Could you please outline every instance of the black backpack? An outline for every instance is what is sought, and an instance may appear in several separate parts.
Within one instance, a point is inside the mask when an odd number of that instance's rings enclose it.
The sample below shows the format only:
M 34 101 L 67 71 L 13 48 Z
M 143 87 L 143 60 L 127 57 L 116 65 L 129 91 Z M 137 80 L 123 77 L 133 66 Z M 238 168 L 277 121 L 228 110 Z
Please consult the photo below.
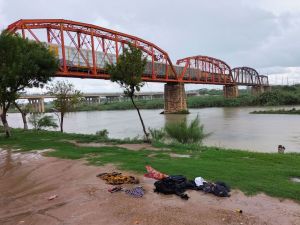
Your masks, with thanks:
M 226 183 L 219 181 L 215 182 L 217 183 L 210 183 L 208 182 L 204 183 L 202 187 L 201 187 L 203 191 L 207 193 L 211 193 L 219 197 L 230 197 L 229 191 L 230 193 L 230 187 L 226 185 Z
M 183 199 L 188 200 L 189 196 L 188 195 L 184 193 L 186 189 L 187 183 L 188 182 L 186 178 L 187 177 L 185 177 L 181 175 L 173 175 L 175 176 L 170 176 L 158 181 L 157 181 L 154 183 L 155 187 L 154 192 L 166 194 L 175 194 L 179 196 Z

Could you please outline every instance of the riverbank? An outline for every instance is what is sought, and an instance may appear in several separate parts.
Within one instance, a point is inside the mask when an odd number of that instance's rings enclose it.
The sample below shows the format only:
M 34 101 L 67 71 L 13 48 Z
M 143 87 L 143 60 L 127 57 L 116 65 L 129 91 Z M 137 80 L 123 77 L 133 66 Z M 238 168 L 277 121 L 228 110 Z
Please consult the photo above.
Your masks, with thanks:
M 153 192 L 154 180 L 142 176 L 133 172 L 123 171 L 120 172 L 137 177 L 145 190 L 145 195 L 141 198 L 133 198 L 123 192 L 110 194 L 107 190 L 112 187 L 95 176 L 101 172 L 120 171 L 114 165 L 98 166 L 87 166 L 85 160 L 68 160 L 42 156 L 37 153 L 11 153 L 7 151 L 0 151 L 0 174 L 1 172 L 0 183 L 0 225 L 14 225 L 18 224 L 27 225 L 42 225 L 46 224 L 57 225 L 65 224 L 88 225 L 110 224 L 123 225 L 133 225 L 138 224 L 142 225 L 153 224 L 157 225 L 174 224 L 186 224 L 193 225 L 204 224 L 217 225 L 221 224 L 228 225 L 236 224 L 253 225 L 276 225 L 289 224 L 294 225 L 298 224 L 300 205 L 290 200 L 281 200 L 261 194 L 249 197 L 237 190 L 233 190 L 230 198 L 222 198 L 196 191 L 188 191 L 187 193 L 190 197 L 189 201 L 182 200 L 178 196 L 157 194 Z M 52 200 L 47 200 L 51 196 L 58 196 Z M 240 214 L 238 210 L 244 211 Z
M 257 153 L 238 150 L 232 150 L 213 147 L 174 144 L 168 145 L 161 143 L 155 143 L 150 146 L 146 146 L 142 144 L 137 140 L 104 140 L 95 135 L 63 134 L 59 132 L 41 131 L 29 131 L 25 132 L 19 129 L 13 129 L 11 138 L 0 137 L 0 148 L 11 149 L 22 151 L 26 151 L 51 149 L 46 155 L 66 159 L 86 159 L 89 164 L 100 166 L 110 164 L 114 164 L 120 169 L 128 171 L 134 171 L 140 174 L 145 173 L 145 165 L 151 165 L 155 168 L 168 174 L 182 174 L 190 178 L 201 176 L 211 181 L 221 180 L 231 185 L 232 188 L 241 190 L 246 194 L 251 195 L 261 193 L 265 193 L 269 196 L 292 199 L 300 202 L 300 184 L 292 181 L 291 178 L 300 178 L 300 154 L 293 153 L 285 154 Z M 129 144 L 139 144 L 134 146 L 134 150 Z M 127 145 L 120 146 L 122 143 Z M 81 143 L 90 143 L 85 145 Z
M 239 97 L 235 98 L 225 98 L 222 91 L 218 90 L 203 92 L 200 91 L 198 92 L 203 95 L 197 96 L 192 96 L 187 98 L 187 105 L 189 109 L 197 108 L 220 107 L 233 107 L 256 106 L 265 106 L 296 105 L 300 105 L 300 85 L 293 85 L 289 86 L 272 86 L 272 90 L 257 95 L 253 95 L 248 91 L 244 89 L 239 91 L 240 93 Z M 125 101 L 123 102 L 116 102 L 92 105 L 83 104 L 76 107 L 74 111 L 82 111 L 105 110 L 119 110 L 134 109 L 130 101 Z M 164 99 L 155 99 L 153 100 L 136 100 L 137 104 L 140 109 L 163 109 L 164 105 Z
M 269 106 L 300 105 L 300 85 L 294 85 L 290 86 L 272 86 L 272 90 L 255 96 L 251 94 L 249 90 L 241 89 L 239 92 L 240 96 L 236 98 L 224 98 L 223 91 L 219 90 L 199 90 L 200 96 L 193 96 L 187 97 L 187 105 L 189 109 L 198 108 L 221 107 L 235 107 L 258 106 Z M 118 110 L 126 110 L 135 109 L 130 100 L 125 98 L 121 101 L 113 101 L 103 100 L 105 102 L 88 104 L 84 102 L 76 106 L 73 110 L 73 112 L 86 111 L 95 111 Z M 164 99 L 159 99 L 145 100 L 135 99 L 137 106 L 141 109 L 164 109 Z M 53 105 L 50 101 L 45 104 L 45 112 L 53 112 Z M 16 113 L 19 111 L 15 108 L 11 107 L 9 111 L 11 113 Z
M 187 191 L 190 198 L 187 202 L 174 195 L 165 195 L 154 193 L 153 188 L 155 180 L 144 177 L 138 173 L 118 170 L 114 165 L 98 166 L 87 166 L 85 160 L 76 160 L 60 159 L 52 157 L 44 157 L 37 153 L 15 153 L 1 150 L 0 155 L 0 200 L 0 225 L 7 225 L 42 225 L 46 224 L 57 225 L 65 224 L 88 225 L 110 224 L 115 225 L 148 225 L 152 224 L 159 225 L 171 224 L 176 225 L 183 224 L 196 225 L 200 224 L 213 225 L 218 224 L 231 225 L 235 224 L 252 225 L 297 225 L 300 217 L 299 211 L 300 205 L 292 201 L 273 198 L 260 194 L 253 196 L 246 196 L 238 190 L 233 190 L 230 198 L 222 198 L 196 191 Z M 95 176 L 99 173 L 117 171 L 137 177 L 145 190 L 145 195 L 141 198 L 134 198 L 122 192 L 110 194 L 108 189 L 113 187 Z M 47 200 L 51 196 L 58 196 L 52 200 Z M 128 184 L 128 188 L 133 186 Z
M 237 98 L 232 99 L 230 98 L 225 98 L 221 95 L 214 96 L 193 96 L 187 98 L 187 104 L 188 108 L 199 108 L 222 107 L 231 107 L 246 106 L 250 106 L 259 105 L 254 102 L 255 97 L 250 95 L 242 95 Z M 124 110 L 135 109 L 130 101 L 122 101 L 118 102 L 112 102 L 97 104 L 87 104 L 83 103 L 75 107 L 73 111 L 94 111 L 117 110 Z M 155 99 L 151 100 L 136 100 L 137 106 L 141 109 L 162 109 L 163 111 L 164 105 L 164 99 Z M 46 107 L 46 111 L 51 112 L 51 105 Z
M 262 110 L 250 112 L 252 114 L 287 114 L 296 115 L 300 115 L 300 110 L 298 109 L 293 108 L 289 110 L 284 109 L 272 110 L 274 109 L 270 110 Z

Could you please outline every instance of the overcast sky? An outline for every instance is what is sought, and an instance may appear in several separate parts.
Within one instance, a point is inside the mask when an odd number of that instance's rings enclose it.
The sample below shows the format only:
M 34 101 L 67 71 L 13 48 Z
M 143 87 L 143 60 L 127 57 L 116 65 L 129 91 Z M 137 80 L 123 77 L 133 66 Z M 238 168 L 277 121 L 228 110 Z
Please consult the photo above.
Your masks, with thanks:
M 153 0 L 149 1 L 137 0 L 115 0 L 111 1 L 97 0 L 25 0 L 0 0 L 0 26 L 3 30 L 10 24 L 20 19 L 33 19 L 60 18 L 89 23 L 123 32 L 137 36 L 154 43 L 163 49 L 167 51 L 173 62 L 180 58 L 196 55 L 206 55 L 221 59 L 227 62 L 232 68 L 238 66 L 248 66 L 256 68 L 262 74 L 267 74 L 271 83 L 285 84 L 300 83 L 300 0 L 294 0 L 187 0 L 183 1 L 175 0 Z M 117 86 L 108 81 L 98 80 L 85 80 L 69 79 L 80 91 L 91 92 L 117 92 L 122 90 Z M 144 86 L 143 91 L 163 91 L 163 85 L 149 83 Z M 185 89 L 195 89 L 206 87 L 202 85 L 187 85 Z

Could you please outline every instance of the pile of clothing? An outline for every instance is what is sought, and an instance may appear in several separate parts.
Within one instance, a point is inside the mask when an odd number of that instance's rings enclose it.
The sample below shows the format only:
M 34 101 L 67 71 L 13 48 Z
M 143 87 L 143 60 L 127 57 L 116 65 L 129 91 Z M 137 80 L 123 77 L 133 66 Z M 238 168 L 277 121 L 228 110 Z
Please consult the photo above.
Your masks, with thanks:
M 150 166 L 146 166 L 147 171 L 148 173 L 144 176 L 152 178 L 159 180 L 154 183 L 155 188 L 154 191 L 158 193 L 169 194 L 175 194 L 186 200 L 190 197 L 184 192 L 189 189 L 192 190 L 202 191 L 206 193 L 211 193 L 217 196 L 222 197 L 230 197 L 230 189 L 228 185 L 222 181 L 218 181 L 214 183 L 208 182 L 201 177 L 197 177 L 193 180 L 188 180 L 185 176 L 181 175 L 171 175 L 169 176 L 154 169 Z
M 144 195 L 145 191 L 142 186 L 138 186 L 128 189 L 123 188 L 121 185 L 124 184 L 139 184 L 139 180 L 136 178 L 132 176 L 121 175 L 123 174 L 118 172 L 117 172 L 114 172 L 110 173 L 102 173 L 97 175 L 97 177 L 101 178 L 101 179 L 106 181 L 106 183 L 111 185 L 115 185 L 117 186 L 109 189 L 107 190 L 111 193 L 113 193 L 123 191 L 127 194 L 133 197 L 138 198 L 142 197 Z
M 132 176 L 130 176 L 122 175 L 122 173 L 114 172 L 110 173 L 102 173 L 97 175 L 97 177 L 101 178 L 101 179 L 106 181 L 107 184 L 115 185 L 128 184 L 138 184 L 139 182 L 140 181 L 136 178 Z

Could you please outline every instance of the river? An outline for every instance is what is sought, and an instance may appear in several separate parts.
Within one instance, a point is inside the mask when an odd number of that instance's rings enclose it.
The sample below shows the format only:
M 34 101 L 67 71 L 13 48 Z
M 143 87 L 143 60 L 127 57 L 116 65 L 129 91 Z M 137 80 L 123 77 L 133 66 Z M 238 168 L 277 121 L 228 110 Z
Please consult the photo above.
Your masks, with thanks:
M 163 115 L 159 113 L 163 110 L 140 110 L 145 121 L 146 127 L 157 128 L 163 127 L 166 122 L 180 120 L 187 117 L 188 122 L 198 115 L 204 126 L 206 132 L 212 134 L 204 141 L 204 145 L 263 152 L 277 152 L 277 146 L 280 144 L 285 146 L 287 152 L 300 152 L 300 115 L 249 114 L 250 111 L 268 109 L 265 107 L 242 107 L 238 108 L 214 108 L 190 109 L 190 115 Z M 142 129 L 136 110 L 125 110 L 123 111 L 101 111 L 79 112 L 70 113 L 66 115 L 64 127 L 66 132 L 70 132 L 88 134 L 92 134 L 101 129 L 108 129 L 110 137 L 119 138 L 142 136 Z M 21 115 L 16 113 L 10 113 L 8 116 L 8 121 L 11 127 L 22 127 Z

